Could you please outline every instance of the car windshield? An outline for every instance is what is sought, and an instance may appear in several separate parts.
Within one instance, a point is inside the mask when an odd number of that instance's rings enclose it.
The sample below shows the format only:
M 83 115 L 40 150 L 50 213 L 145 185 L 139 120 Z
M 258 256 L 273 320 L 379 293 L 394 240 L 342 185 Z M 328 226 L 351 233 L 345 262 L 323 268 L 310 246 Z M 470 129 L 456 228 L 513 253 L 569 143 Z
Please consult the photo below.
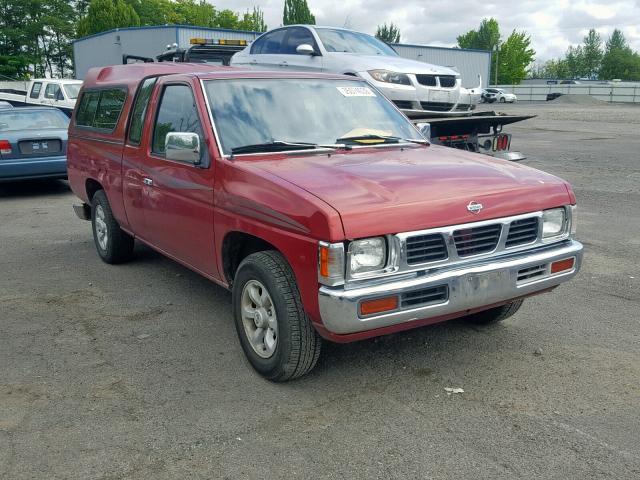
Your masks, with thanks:
M 58 128 L 67 129 L 69 122 L 69 118 L 61 112 L 57 110 L 33 110 L 29 111 L 21 109 L 5 109 L 0 112 L 0 131 L 19 130 L 34 130 Z
M 401 139 L 424 140 L 413 126 L 387 99 L 363 82 L 354 80 L 308 79 L 235 79 L 231 80 L 209 80 L 204 83 L 214 121 L 224 154 L 230 154 L 242 147 L 280 142 L 305 143 L 324 145 L 348 142 L 353 145 L 387 143 L 382 137 L 397 137 Z
M 67 85 L 63 85 L 64 91 L 65 89 L 66 94 L 69 99 L 77 99 L 81 85 L 82 84 L 65 84 Z
M 372 36 L 356 32 L 345 30 L 325 28 L 317 28 L 315 29 L 323 44 L 325 49 L 329 52 L 343 52 L 367 55 L 399 56 L 393 49 L 383 42 Z

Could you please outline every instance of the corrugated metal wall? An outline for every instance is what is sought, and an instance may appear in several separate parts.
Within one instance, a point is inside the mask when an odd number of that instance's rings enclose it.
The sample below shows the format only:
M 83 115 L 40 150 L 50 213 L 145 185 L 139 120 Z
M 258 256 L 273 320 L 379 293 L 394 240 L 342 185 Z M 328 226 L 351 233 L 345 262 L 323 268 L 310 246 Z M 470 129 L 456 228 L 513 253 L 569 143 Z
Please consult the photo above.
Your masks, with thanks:
M 401 57 L 438 65 L 452 67 L 461 73 L 463 87 L 464 86 L 469 88 L 478 86 L 478 75 L 482 76 L 482 87 L 488 86 L 489 82 L 491 59 L 491 53 L 487 51 L 435 47 L 416 45 L 398 44 L 394 44 L 393 47 Z
M 241 39 L 252 41 L 260 33 L 182 26 L 160 26 L 156 27 L 125 28 L 114 30 L 82 38 L 73 43 L 76 78 L 83 79 L 89 69 L 95 67 L 113 65 L 122 63 L 122 54 L 128 54 L 154 58 L 165 50 L 167 45 L 177 43 L 181 47 L 188 47 L 190 39 L 195 37 L 212 38 Z

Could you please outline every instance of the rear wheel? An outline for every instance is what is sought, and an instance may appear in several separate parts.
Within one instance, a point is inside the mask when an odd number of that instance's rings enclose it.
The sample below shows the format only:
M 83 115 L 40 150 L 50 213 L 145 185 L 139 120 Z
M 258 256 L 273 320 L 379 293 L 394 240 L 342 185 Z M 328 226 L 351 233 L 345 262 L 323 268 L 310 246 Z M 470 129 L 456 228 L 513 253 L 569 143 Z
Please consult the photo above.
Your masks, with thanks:
M 100 190 L 93 196 L 92 207 L 92 227 L 95 245 L 99 255 L 104 262 L 111 264 L 115 264 L 124 262 L 130 259 L 132 255 L 134 244 L 134 239 L 121 229 L 111 210 L 108 200 L 104 191 Z
M 254 369 L 264 377 L 272 381 L 280 382 L 294 379 L 308 373 L 315 365 L 320 354 L 321 340 L 311 324 L 304 311 L 292 270 L 282 255 L 278 252 L 272 250 L 251 254 L 241 262 L 235 277 L 233 291 L 234 320 L 243 351 Z
M 487 325 L 497 323 L 506 319 L 512 316 L 519 310 L 523 303 L 522 299 L 501 306 L 483 311 L 464 317 L 465 320 L 471 323 L 483 325 Z

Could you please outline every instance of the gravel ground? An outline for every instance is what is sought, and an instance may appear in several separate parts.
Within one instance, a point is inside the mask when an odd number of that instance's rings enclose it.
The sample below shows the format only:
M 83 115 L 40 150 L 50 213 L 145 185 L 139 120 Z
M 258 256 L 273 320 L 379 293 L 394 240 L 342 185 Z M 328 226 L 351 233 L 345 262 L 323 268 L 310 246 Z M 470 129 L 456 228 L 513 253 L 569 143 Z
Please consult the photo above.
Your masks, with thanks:
M 76 219 L 71 209 L 74 198 L 63 181 L 0 187 L 0 479 L 334 478 L 533 479 L 640 478 L 640 339 L 639 330 L 640 166 L 640 109 L 628 106 L 520 105 L 499 106 L 499 110 L 529 112 L 539 117 L 508 129 L 514 136 L 513 146 L 529 154 L 525 163 L 557 174 L 573 182 L 579 201 L 579 237 L 587 247 L 584 269 L 577 279 L 551 293 L 529 299 L 519 314 L 493 328 L 478 328 L 456 321 L 350 345 L 326 344 L 318 366 L 311 375 L 289 384 L 272 384 L 256 376 L 243 358 L 232 323 L 229 294 L 201 277 L 141 246 L 136 261 L 119 267 L 102 264 L 94 250 L 89 224 Z M 446 395 L 447 387 L 464 388 L 464 393 Z

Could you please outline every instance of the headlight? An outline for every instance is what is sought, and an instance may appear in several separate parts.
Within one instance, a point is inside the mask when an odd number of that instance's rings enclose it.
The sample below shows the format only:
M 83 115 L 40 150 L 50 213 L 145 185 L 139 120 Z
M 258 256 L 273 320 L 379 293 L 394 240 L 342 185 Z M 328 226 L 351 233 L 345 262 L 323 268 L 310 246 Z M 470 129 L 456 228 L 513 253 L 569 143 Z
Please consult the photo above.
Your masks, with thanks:
M 350 274 L 354 275 L 381 270 L 385 268 L 387 259 L 387 251 L 385 238 L 381 237 L 375 237 L 373 238 L 364 239 L 354 241 L 349 244 L 349 262 Z
M 372 76 L 372 78 L 380 82 L 399 84 L 406 85 L 411 85 L 410 79 L 406 74 L 394 72 L 386 70 L 371 70 L 367 72 Z
M 543 238 L 556 237 L 566 232 L 566 213 L 564 208 L 556 208 L 554 209 L 545 210 L 542 217 L 543 221 Z

